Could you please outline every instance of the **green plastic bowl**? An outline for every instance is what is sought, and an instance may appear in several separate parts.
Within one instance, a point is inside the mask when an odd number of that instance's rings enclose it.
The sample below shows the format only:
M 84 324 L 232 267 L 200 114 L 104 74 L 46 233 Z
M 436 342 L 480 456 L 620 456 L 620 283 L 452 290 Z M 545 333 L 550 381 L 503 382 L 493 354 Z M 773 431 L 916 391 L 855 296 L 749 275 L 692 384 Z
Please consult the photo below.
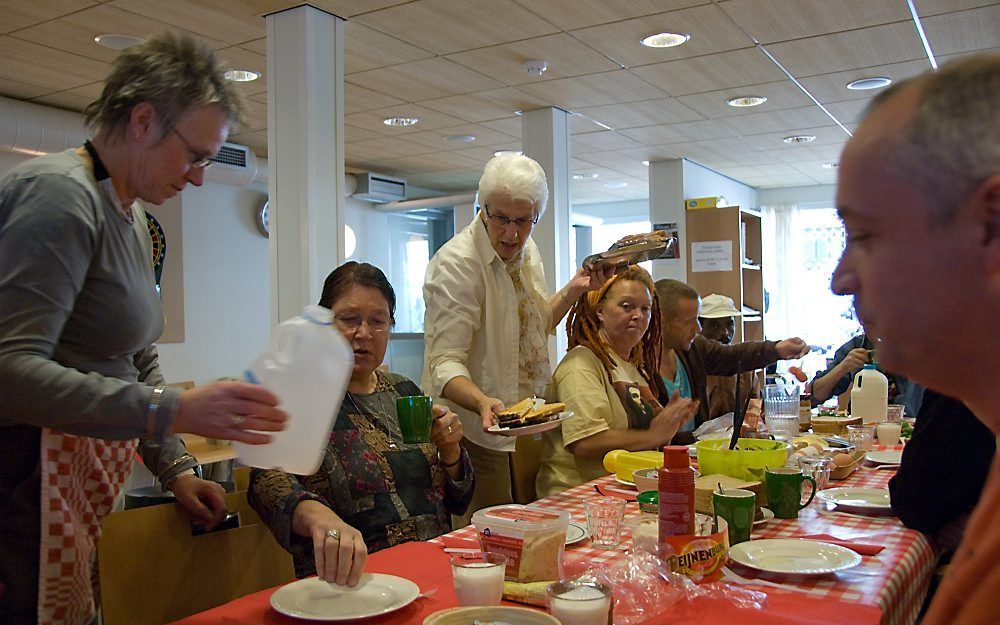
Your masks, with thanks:
M 736 450 L 728 450 L 729 439 L 702 440 L 695 443 L 700 474 L 704 475 L 721 474 L 749 481 L 758 481 L 763 483 L 766 468 L 785 466 L 791 447 L 788 443 L 765 439 L 739 438 Z

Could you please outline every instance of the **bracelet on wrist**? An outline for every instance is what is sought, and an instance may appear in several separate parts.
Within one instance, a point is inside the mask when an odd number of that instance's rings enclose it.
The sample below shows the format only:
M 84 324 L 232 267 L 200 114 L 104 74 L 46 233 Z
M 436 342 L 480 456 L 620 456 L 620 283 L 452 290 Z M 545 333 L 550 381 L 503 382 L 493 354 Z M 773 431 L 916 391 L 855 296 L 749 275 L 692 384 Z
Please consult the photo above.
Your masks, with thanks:
M 450 468 L 456 466 L 461 463 L 462 457 L 461 452 L 455 461 L 449 463 L 445 462 L 443 458 L 438 454 L 439 464 L 444 468 Z

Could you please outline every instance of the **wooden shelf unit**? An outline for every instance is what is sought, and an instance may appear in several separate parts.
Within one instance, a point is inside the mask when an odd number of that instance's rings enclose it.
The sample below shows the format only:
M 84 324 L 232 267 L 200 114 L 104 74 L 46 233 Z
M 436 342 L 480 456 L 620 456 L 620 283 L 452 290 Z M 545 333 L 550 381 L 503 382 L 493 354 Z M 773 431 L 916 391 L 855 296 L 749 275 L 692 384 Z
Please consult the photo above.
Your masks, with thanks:
M 686 230 L 688 242 L 688 263 L 687 282 L 703 296 L 713 293 L 724 295 L 732 298 L 737 308 L 744 311 L 744 317 L 737 317 L 735 342 L 758 341 L 764 338 L 763 318 L 764 302 L 761 213 L 733 206 L 731 207 L 691 210 L 686 211 Z M 732 267 L 727 271 L 692 272 L 692 244 L 699 241 L 732 241 L 733 258 Z M 758 314 L 750 314 L 745 308 L 753 309 Z

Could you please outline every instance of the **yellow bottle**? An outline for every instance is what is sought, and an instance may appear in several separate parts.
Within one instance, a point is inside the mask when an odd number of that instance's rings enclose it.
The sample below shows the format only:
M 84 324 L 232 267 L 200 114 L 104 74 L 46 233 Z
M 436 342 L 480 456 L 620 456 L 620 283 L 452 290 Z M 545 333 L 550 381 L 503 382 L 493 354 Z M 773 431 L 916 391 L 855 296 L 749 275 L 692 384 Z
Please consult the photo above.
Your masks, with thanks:
M 635 452 L 622 449 L 616 449 L 607 453 L 603 460 L 603 465 L 609 472 L 614 474 L 618 479 L 633 484 L 633 471 L 640 469 L 657 468 L 663 466 L 663 453 L 659 451 L 639 451 Z

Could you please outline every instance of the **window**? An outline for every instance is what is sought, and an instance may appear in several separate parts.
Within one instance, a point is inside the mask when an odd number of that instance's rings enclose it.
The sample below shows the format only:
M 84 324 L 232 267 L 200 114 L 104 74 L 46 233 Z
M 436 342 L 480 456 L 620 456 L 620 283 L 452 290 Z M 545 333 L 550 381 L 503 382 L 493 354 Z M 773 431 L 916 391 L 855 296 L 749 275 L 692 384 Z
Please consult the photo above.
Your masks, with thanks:
M 389 234 L 391 273 L 389 277 L 396 293 L 397 300 L 395 333 L 419 333 L 423 331 L 424 304 L 422 290 L 426 269 L 430 256 L 453 235 L 453 210 L 423 210 L 389 215 Z

